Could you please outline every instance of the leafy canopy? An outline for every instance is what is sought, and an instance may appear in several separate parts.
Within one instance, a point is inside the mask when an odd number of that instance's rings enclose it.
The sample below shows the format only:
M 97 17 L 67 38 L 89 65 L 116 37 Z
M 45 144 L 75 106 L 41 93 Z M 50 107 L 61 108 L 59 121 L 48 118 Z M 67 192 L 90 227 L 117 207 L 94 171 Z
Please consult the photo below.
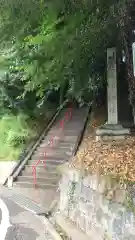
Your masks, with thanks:
M 0 9 L 0 28 L 1 50 L 3 54 L 1 58 L 2 66 L 8 74 L 8 77 L 2 78 L 1 83 L 2 87 L 3 105 L 15 109 L 18 107 L 27 110 L 26 104 L 32 110 L 40 107 L 49 101 L 62 102 L 65 97 L 70 97 L 75 98 L 78 102 L 91 101 L 105 82 L 106 50 L 107 47 L 117 44 L 118 27 L 117 26 L 118 14 L 117 9 L 123 1 L 109 0 L 90 0 L 75 1 L 67 0 L 52 1 L 42 0 L 26 0 L 22 1 L 18 0 L 1 0 Z M 30 103 L 33 98 L 33 109 Z

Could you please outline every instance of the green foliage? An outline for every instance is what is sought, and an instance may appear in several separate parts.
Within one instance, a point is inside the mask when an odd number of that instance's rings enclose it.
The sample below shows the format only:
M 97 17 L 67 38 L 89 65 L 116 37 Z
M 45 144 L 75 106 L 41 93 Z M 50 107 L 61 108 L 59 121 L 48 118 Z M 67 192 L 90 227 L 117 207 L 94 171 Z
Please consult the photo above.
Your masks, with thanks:
M 6 114 L 1 118 L 0 123 L 0 137 L 1 135 L 0 142 L 1 149 L 0 152 L 0 159 L 5 160 L 17 160 L 17 159 L 23 148 L 25 143 L 31 138 L 35 136 L 35 134 L 32 129 L 31 130 L 27 122 L 29 118 L 22 114 L 15 116 L 10 114 Z
M 20 113 L 27 115 L 32 118 L 50 113 L 49 109 L 62 103 L 65 98 L 74 99 L 80 104 L 91 102 L 95 99 L 102 87 L 104 86 L 106 77 L 106 47 L 117 45 L 117 39 L 119 30 L 117 25 L 119 17 L 118 10 L 124 0 L 105 0 L 95 1 L 84 0 L 80 1 L 62 0 L 57 1 L 51 0 L 8 0 L 4 1 L 0 0 L 0 5 L 0 117 L 6 114 L 4 119 L 1 120 L 1 134 L 2 134 L 0 146 L 4 142 L 2 157 L 7 153 L 9 148 L 23 145 L 23 142 L 27 139 L 30 134 L 29 129 L 23 124 L 28 122 Z M 13 129 L 16 121 L 18 125 L 17 130 Z M 11 120 L 5 120 L 7 117 Z
M 52 1 L 48 2 L 43 0 L 42 1 L 32 0 L 22 2 L 18 0 L 13 2 L 8 0 L 2 4 L 5 8 L 0 9 L 2 13 L 1 21 L 2 25 L 1 34 L 3 28 L 5 33 L 3 38 L 11 40 L 11 49 L 14 49 L 15 54 L 8 60 L 10 66 L 9 73 L 14 85 L 15 74 L 18 76 L 18 83 L 23 82 L 21 83 L 22 89 L 17 94 L 25 100 L 26 96 L 29 98 L 29 94 L 34 92 L 39 101 L 43 100 L 48 101 L 50 94 L 56 94 L 57 98 L 61 102 L 64 97 L 74 97 L 78 102 L 91 101 L 102 85 L 105 80 L 104 75 L 106 63 L 106 47 L 116 43 L 117 29 L 115 9 L 119 1 L 92 1 L 86 0 L 81 2 L 68 0 L 66 1 Z M 35 102 L 35 107 L 37 107 L 37 102 Z M 10 29 L 10 35 L 8 29 Z

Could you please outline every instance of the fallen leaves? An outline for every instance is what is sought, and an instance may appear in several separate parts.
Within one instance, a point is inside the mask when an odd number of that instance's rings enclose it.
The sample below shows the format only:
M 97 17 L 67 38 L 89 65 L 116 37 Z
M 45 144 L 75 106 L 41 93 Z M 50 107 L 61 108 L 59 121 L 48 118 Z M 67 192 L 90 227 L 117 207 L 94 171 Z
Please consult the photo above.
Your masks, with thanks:
M 118 142 L 116 141 L 108 142 L 96 142 L 95 137 L 95 135 L 92 128 L 95 128 L 95 124 L 90 127 L 92 131 L 91 132 L 89 128 L 85 136 L 79 151 L 78 152 L 76 156 L 73 160 L 73 164 L 76 168 L 83 169 L 81 168 L 87 169 L 88 172 L 97 173 L 98 165 L 99 167 L 101 176 L 102 175 L 110 173 L 117 174 L 131 181 L 135 181 L 135 137 L 133 136 L 126 137 L 122 140 Z

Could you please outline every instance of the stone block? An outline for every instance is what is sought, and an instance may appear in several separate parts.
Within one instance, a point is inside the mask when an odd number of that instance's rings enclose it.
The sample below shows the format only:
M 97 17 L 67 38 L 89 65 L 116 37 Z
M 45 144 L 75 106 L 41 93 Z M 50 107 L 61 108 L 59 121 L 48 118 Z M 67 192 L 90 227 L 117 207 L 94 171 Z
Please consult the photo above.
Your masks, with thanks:
M 119 212 L 116 217 L 113 221 L 112 223 L 113 231 L 112 229 L 113 235 L 113 236 L 117 236 L 118 239 L 123 239 L 121 240 L 126 239 L 124 240 L 128 239 L 132 239 L 132 238 L 134 234 L 134 240 L 135 238 L 135 218 L 133 213 L 126 211 L 128 212 L 122 211 L 124 212 Z
M 100 208 L 99 207 L 96 211 L 96 218 L 99 223 L 101 223 L 102 219 L 104 215 L 104 213 L 102 209 Z
M 87 235 L 91 238 L 89 239 L 96 240 L 104 240 L 104 232 L 103 231 L 98 229 L 99 228 L 91 228 L 91 230 L 90 228 L 88 232 L 87 230 Z
M 68 203 L 69 205 L 67 194 L 66 194 L 62 192 L 60 198 L 59 207 L 60 211 L 62 211 L 66 209 L 67 207 L 68 209 Z
M 130 129 L 126 128 L 123 128 L 121 124 L 109 124 L 107 123 L 105 124 L 96 130 L 96 135 L 114 135 L 118 136 L 128 134 L 130 133 Z
M 102 199 L 100 203 L 100 206 L 105 214 L 109 214 L 110 211 L 109 206 L 110 201 L 105 198 L 102 197 Z M 112 214 L 112 213 L 111 212 L 111 214 Z
M 96 134 L 96 141 L 105 140 L 105 141 L 108 140 L 117 140 L 124 139 L 125 135 L 129 135 L 130 133 L 130 129 L 126 128 L 123 128 L 122 125 L 118 124 L 106 124 L 100 128 L 97 129 Z
M 92 227 L 92 223 L 89 217 L 90 216 L 86 216 L 85 221 L 86 219 L 86 230 L 85 228 L 86 234 L 88 234 L 89 236 L 89 232 Z
M 125 201 L 127 195 L 125 189 L 116 189 L 114 193 L 114 199 L 113 200 L 118 203 L 123 204 Z
M 82 186 L 80 196 L 82 198 L 86 201 L 89 199 L 89 191 L 91 191 L 91 189 L 83 185 Z
M 124 236 L 123 236 L 122 240 L 135 240 L 135 235 L 128 235 L 128 237 Z
M 81 196 L 84 200 L 85 201 L 91 204 L 95 205 L 99 205 L 100 202 L 102 197 L 98 192 L 94 190 L 83 185 L 82 188 L 82 192 L 81 190 L 80 198 Z
M 88 176 L 83 179 L 83 185 L 90 188 L 94 190 L 97 190 L 98 185 L 97 176 L 95 175 L 91 175 L 93 176 Z
M 87 203 L 87 215 L 89 218 L 90 219 L 92 215 L 92 214 L 95 210 L 95 206 L 89 203 Z
M 125 226 L 126 232 L 127 230 L 128 229 L 130 233 L 135 233 L 135 217 L 134 213 L 130 212 L 131 211 L 127 211 L 122 213 L 124 214 L 121 216 L 123 223 L 124 228 Z
M 76 196 L 76 197 L 80 197 L 82 190 L 82 181 L 79 181 L 76 186 L 75 192 Z
M 66 188 L 67 190 L 70 183 L 71 183 L 69 178 L 65 175 L 64 175 L 61 179 L 59 183 L 60 192 L 61 191 L 65 191 Z
M 77 220 L 80 216 L 80 212 L 77 208 L 73 208 L 69 210 L 69 217 L 73 222 L 77 222 Z
M 100 180 L 97 187 L 97 191 L 101 194 L 105 194 L 104 193 L 106 189 L 106 183 L 107 179 L 106 181 L 105 177 L 100 177 Z
M 86 232 L 86 219 L 85 215 L 80 215 L 80 216 L 77 220 L 77 226 L 82 230 L 85 232 Z
M 71 167 L 68 163 L 64 163 L 66 164 L 62 164 L 58 167 L 60 168 L 58 169 L 61 174 L 62 174 L 62 179 L 63 177 L 63 176 L 71 181 L 75 181 L 78 182 L 82 176 L 83 175 L 83 171 L 82 173 L 81 171 Z
M 69 214 L 68 209 L 63 210 L 65 211 L 60 211 L 61 214 L 67 218 L 69 217 Z
M 103 214 L 102 220 L 101 220 L 103 228 L 110 236 L 112 232 L 112 220 L 113 218 L 107 214 Z
M 112 135 L 103 135 L 105 136 L 100 135 L 98 137 L 97 135 L 95 139 L 98 143 L 98 141 L 106 141 L 104 142 L 108 141 L 106 142 L 111 141 L 119 141 L 124 139 L 125 137 L 125 135 L 118 135 L 120 136 Z
M 81 200 L 78 202 L 78 208 L 81 212 L 81 213 L 86 215 L 86 216 L 90 217 L 93 212 L 95 212 L 95 206 L 86 202 L 85 202 Z
M 102 224 L 97 221 L 96 210 L 91 213 L 91 217 L 92 225 L 93 229 L 97 227 L 100 227 L 101 225 Z
M 116 218 L 115 220 L 114 218 L 113 225 L 113 235 L 119 237 L 120 240 L 123 234 L 123 222 L 121 218 Z
M 118 203 L 113 202 L 109 202 L 108 205 L 108 214 L 113 217 L 113 215 L 116 219 L 117 215 L 120 216 L 118 215 L 123 215 L 123 213 L 125 210 L 124 206 Z
M 81 172 L 75 169 L 72 169 L 68 171 L 67 174 L 68 178 L 72 181 L 79 182 L 80 179 L 81 181 Z

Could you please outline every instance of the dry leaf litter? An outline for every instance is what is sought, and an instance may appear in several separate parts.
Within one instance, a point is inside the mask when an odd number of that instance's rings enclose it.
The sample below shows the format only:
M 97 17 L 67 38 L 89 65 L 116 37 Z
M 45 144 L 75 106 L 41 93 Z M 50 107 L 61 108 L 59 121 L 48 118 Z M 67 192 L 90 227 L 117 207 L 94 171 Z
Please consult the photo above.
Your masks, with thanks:
M 101 121 L 97 122 L 94 118 L 92 122 L 93 123 L 89 124 L 88 124 L 83 141 L 77 154 L 73 160 L 72 165 L 78 169 L 82 169 L 82 168 L 88 171 L 88 173 L 97 173 L 99 170 L 101 175 L 105 175 L 112 174 L 121 176 L 127 180 L 133 181 L 134 183 L 135 179 L 135 137 L 133 136 L 126 137 L 122 140 L 118 141 L 98 142 L 96 142 L 95 137 L 95 133 L 96 129 L 100 126 Z

